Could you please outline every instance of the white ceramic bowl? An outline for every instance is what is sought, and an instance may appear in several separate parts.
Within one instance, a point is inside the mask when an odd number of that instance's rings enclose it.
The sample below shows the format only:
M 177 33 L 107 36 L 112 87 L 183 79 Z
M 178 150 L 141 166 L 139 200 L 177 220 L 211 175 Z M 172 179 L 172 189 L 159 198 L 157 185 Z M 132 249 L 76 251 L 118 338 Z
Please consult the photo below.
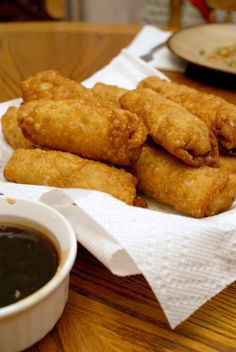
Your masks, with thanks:
M 56 273 L 48 283 L 34 293 L 16 303 L 0 308 L 0 352 L 13 352 L 20 351 L 32 345 L 45 336 L 53 327 L 60 317 L 64 309 L 68 297 L 69 277 L 69 273 L 75 260 L 77 244 L 74 232 L 72 228 L 65 218 L 57 211 L 41 202 L 18 199 L 0 196 L 0 222 L 5 222 L 17 224 L 24 224 L 40 230 L 52 240 L 58 249 L 59 257 L 59 265 Z

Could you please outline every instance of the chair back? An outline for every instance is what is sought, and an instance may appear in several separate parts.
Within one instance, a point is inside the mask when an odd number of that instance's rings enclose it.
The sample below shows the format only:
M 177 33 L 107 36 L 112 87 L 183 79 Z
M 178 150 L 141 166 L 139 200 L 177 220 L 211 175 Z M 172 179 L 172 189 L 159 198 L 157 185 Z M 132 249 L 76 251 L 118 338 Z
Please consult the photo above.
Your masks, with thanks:
M 169 26 L 172 28 L 177 29 L 181 28 L 181 17 L 182 7 L 184 0 L 171 0 L 170 3 L 170 15 Z

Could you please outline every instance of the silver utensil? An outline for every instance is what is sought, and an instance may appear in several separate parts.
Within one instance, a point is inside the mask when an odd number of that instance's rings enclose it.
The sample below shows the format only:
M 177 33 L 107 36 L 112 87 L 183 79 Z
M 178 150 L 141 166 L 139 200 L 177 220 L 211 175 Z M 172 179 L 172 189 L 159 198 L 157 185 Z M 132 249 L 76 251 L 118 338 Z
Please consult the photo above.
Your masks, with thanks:
M 140 56 L 140 57 L 142 60 L 147 62 L 152 60 L 154 53 L 158 50 L 166 45 L 166 42 L 162 42 L 158 44 L 151 49 L 147 54 Z

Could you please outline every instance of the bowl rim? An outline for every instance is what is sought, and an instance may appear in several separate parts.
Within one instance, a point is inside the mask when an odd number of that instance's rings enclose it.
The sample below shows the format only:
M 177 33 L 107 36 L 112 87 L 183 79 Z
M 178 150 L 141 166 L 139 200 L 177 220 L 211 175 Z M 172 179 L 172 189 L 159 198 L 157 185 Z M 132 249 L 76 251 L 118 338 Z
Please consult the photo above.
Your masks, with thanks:
M 43 300 L 55 291 L 57 288 L 64 280 L 69 274 L 75 260 L 77 251 L 77 242 L 74 230 L 66 218 L 58 211 L 52 207 L 44 203 L 37 200 L 31 200 L 22 198 L 6 196 L 0 196 L 0 206 L 4 201 L 9 203 L 9 200 L 13 200 L 20 205 L 21 210 L 22 212 L 23 205 L 34 207 L 34 209 L 40 210 L 48 213 L 58 220 L 67 232 L 68 237 L 70 245 L 68 247 L 68 253 L 66 259 L 59 265 L 57 270 L 53 277 L 43 286 L 39 289 L 33 293 L 19 301 L 3 307 L 0 307 L 0 320 L 4 319 L 28 309 Z M 31 219 L 30 214 L 25 214 L 24 217 L 30 221 Z M 51 230 L 57 239 L 57 234 Z M 45 228 L 48 225 L 43 224 Z M 13 217 L 15 215 L 8 214 Z M 1 216 L 1 209 L 0 214 Z

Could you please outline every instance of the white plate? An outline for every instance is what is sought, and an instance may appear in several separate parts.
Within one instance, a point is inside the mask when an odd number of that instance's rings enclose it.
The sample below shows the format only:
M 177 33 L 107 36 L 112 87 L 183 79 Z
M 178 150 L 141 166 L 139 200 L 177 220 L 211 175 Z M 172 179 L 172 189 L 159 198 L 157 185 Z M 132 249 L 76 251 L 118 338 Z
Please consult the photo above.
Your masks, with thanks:
M 208 57 L 208 55 L 219 48 L 227 46 L 236 43 L 236 24 L 223 23 L 225 24 L 209 24 L 197 26 L 178 31 L 172 35 L 168 41 L 168 47 L 177 56 L 191 63 L 207 68 L 229 73 L 236 74 L 236 66 L 232 67 L 227 64 L 224 60 L 217 59 L 212 62 Z

